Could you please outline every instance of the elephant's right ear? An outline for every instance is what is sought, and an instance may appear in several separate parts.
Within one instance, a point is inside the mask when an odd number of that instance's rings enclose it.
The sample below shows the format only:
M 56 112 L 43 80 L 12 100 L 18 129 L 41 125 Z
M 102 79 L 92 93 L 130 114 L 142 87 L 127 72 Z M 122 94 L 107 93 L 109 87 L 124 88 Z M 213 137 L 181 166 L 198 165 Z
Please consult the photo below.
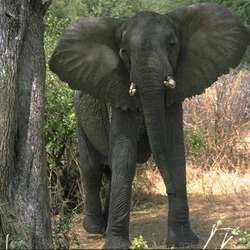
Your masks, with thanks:
M 49 65 L 51 70 L 58 75 L 61 80 L 68 83 L 71 88 L 75 90 L 79 90 L 105 102 L 126 109 L 133 106 L 133 99 L 129 95 L 129 74 L 125 69 L 119 58 L 119 49 L 116 40 L 116 34 L 117 30 L 125 20 L 120 19 L 104 17 L 98 18 L 83 18 L 79 19 L 67 27 L 61 36 L 50 60 Z

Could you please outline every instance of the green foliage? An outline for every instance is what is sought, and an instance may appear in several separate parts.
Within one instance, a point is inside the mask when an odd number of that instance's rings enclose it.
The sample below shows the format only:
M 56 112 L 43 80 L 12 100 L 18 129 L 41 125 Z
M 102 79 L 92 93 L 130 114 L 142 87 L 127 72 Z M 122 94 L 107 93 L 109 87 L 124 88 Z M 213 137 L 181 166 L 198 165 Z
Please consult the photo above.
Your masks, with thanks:
M 55 249 L 70 249 L 70 245 L 72 244 L 76 244 L 79 245 L 79 240 L 78 242 L 77 234 L 73 233 L 70 233 L 70 225 L 72 221 L 72 216 L 68 214 L 65 215 L 53 221 L 52 226 L 52 238 Z
M 27 248 L 27 244 L 24 240 L 20 239 L 15 240 L 17 241 L 11 242 L 10 247 L 12 248 L 10 249 L 21 250 L 25 250 L 29 248 Z
M 225 217 L 221 216 L 220 217 L 214 225 L 213 225 L 209 238 L 203 248 L 204 249 L 206 249 L 213 238 L 217 232 L 225 232 L 219 249 L 224 249 L 224 248 L 230 241 L 234 239 L 235 236 L 236 240 L 236 245 L 240 245 L 245 247 L 245 248 L 249 249 L 250 245 L 249 246 L 250 237 L 250 233 L 237 227 L 233 228 L 223 228 L 221 227 L 223 223 L 224 218 Z
M 250 25 L 250 4 L 249 0 L 182 0 L 174 0 L 176 1 L 168 0 L 126 0 L 122 1 L 118 0 L 53 0 L 52 4 L 49 11 L 54 15 L 60 18 L 70 18 L 73 20 L 79 17 L 88 16 L 103 16 L 124 17 L 128 17 L 142 10 L 151 10 L 156 11 L 160 13 L 164 13 L 170 10 L 180 7 L 195 3 L 208 2 L 215 2 L 223 5 L 227 7 L 239 16 L 246 24 Z
M 143 10 L 151 10 L 160 13 L 164 14 L 172 10 L 177 8 L 186 6 L 190 4 L 192 4 L 192 0 L 174 0 L 176 1 L 168 0 L 162 0 L 156 1 L 146 0 L 142 0 L 142 4 Z
M 137 250 L 142 249 L 148 249 L 148 246 L 143 239 L 143 238 L 140 234 L 139 238 L 134 238 L 133 242 L 132 240 L 132 246 L 131 244 L 130 249 L 139 249 Z
M 73 104 L 73 92 L 66 83 L 62 83 L 49 69 L 47 64 L 46 90 L 45 97 L 45 119 L 46 123 L 45 128 L 45 145 L 47 160 L 49 168 L 49 185 L 51 189 L 51 205 L 54 212 L 58 212 L 70 204 L 65 205 L 65 203 L 72 203 L 71 200 L 77 203 L 78 195 L 77 184 L 80 177 L 78 168 L 77 151 L 77 141 L 75 121 L 75 114 Z M 45 35 L 44 39 L 46 58 L 48 61 L 57 42 L 59 37 L 64 29 L 69 23 L 70 19 L 61 19 L 49 14 L 45 18 Z M 65 198 L 65 202 L 61 201 Z
M 61 18 L 65 18 L 66 17 L 74 20 L 80 17 L 93 16 L 105 16 L 120 17 L 120 18 L 124 17 L 128 17 L 138 12 L 142 9 L 142 0 L 125 0 L 123 1 L 117 0 L 65 0 L 57 0 L 52 3 L 50 10 L 53 13 L 57 16 Z
M 46 125 L 45 129 L 46 135 L 45 134 L 46 142 L 46 150 L 50 156 L 58 154 L 59 148 L 63 145 L 69 140 L 73 141 L 74 131 L 74 117 L 73 104 L 72 91 L 68 88 L 67 84 L 62 83 L 49 69 L 47 64 L 46 92 L 46 98 L 45 113 Z M 45 44 L 46 59 L 48 61 L 56 44 L 61 33 L 65 27 L 69 24 L 69 20 L 65 20 L 56 18 L 49 14 L 45 18 L 45 36 L 44 40 Z
M 200 130 L 193 128 L 185 128 L 184 131 L 184 133 L 186 141 L 186 147 L 188 152 L 195 156 L 199 156 L 201 152 L 202 148 L 204 144 L 204 141 L 202 133 Z
M 238 240 L 237 245 L 240 245 L 245 247 L 249 249 L 250 245 L 250 233 L 246 231 L 241 229 L 238 227 L 232 229 L 232 234 L 238 237 Z

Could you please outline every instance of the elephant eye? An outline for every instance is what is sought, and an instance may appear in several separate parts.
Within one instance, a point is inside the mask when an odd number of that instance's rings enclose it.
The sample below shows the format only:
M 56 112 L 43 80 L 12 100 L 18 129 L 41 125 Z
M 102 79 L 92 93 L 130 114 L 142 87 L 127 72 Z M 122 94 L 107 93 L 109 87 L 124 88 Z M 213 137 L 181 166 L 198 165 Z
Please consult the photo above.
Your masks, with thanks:
M 130 60 L 129 51 L 127 48 L 122 48 L 124 47 L 120 48 L 119 52 L 119 56 L 122 61 L 123 61 L 125 65 L 125 67 L 129 73 L 130 70 L 130 66 L 131 64 Z
M 176 44 L 175 38 L 171 35 L 168 39 L 168 44 L 169 48 L 174 48 Z
M 172 49 L 175 45 L 175 42 L 170 42 L 169 44 Z
M 128 53 L 128 49 L 124 48 L 122 48 L 120 49 L 121 53 Z
M 120 48 L 119 53 L 120 58 L 125 59 L 129 56 L 129 50 L 126 48 Z

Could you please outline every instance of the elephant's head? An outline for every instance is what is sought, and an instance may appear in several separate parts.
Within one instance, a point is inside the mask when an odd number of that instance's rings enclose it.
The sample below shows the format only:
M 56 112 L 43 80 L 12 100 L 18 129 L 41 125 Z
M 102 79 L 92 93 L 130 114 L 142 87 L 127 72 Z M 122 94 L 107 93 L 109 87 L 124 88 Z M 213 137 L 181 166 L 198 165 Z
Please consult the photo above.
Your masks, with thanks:
M 119 42 L 119 55 L 125 66 L 125 67 L 130 75 L 129 77 L 131 82 L 129 95 L 133 96 L 136 92 L 137 84 L 140 94 L 149 87 L 152 87 L 152 90 L 161 89 L 162 95 L 164 92 L 164 84 L 170 88 L 175 88 L 175 82 L 173 78 L 174 73 L 177 67 L 178 57 L 180 49 L 179 36 L 177 25 L 170 17 L 152 12 L 141 12 L 124 23 L 119 30 L 117 39 Z
M 164 107 L 169 106 L 173 103 L 183 101 L 186 97 L 190 97 L 203 92 L 205 88 L 210 86 L 221 74 L 228 72 L 230 67 L 234 67 L 238 65 L 247 47 L 250 43 L 250 35 L 248 30 L 233 14 L 223 7 L 216 4 L 208 3 L 193 5 L 173 11 L 165 15 L 158 14 L 153 12 L 142 12 L 127 20 L 107 17 L 80 19 L 73 23 L 64 31 L 52 56 L 50 62 L 50 69 L 57 74 L 61 80 L 67 82 L 72 89 L 80 90 L 114 106 L 125 110 L 129 109 L 133 110 L 142 105 L 152 150 L 156 155 L 165 149 L 164 145 L 159 143 L 164 137 Z

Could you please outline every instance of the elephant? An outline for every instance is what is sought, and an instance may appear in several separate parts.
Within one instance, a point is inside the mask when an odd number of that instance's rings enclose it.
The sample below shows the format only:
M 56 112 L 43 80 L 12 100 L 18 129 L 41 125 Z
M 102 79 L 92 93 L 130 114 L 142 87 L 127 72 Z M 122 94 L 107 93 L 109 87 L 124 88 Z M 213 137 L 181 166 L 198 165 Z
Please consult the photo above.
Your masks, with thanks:
M 78 19 L 69 25 L 62 33 L 50 59 L 49 64 L 51 71 L 55 73 L 75 91 L 74 98 L 77 125 L 80 161 L 84 182 L 85 195 L 83 224 L 86 232 L 100 234 L 106 233 L 104 249 L 128 249 L 131 244 L 129 237 L 130 204 L 132 185 L 137 162 L 146 162 L 152 154 L 166 186 L 166 202 L 168 202 L 168 221 L 166 226 L 167 246 L 175 245 L 198 244 L 199 240 L 196 234 L 191 230 L 186 184 L 186 170 L 183 128 L 183 112 L 182 103 L 185 99 L 201 94 L 223 74 L 228 73 L 230 68 L 235 68 L 240 62 L 250 42 L 250 31 L 236 16 L 223 6 L 215 3 L 199 3 L 176 9 L 165 14 L 161 14 L 151 11 L 142 11 L 127 19 L 108 17 L 87 17 Z M 103 208 L 100 199 L 100 187 L 105 174 L 110 180 L 109 194 Z

